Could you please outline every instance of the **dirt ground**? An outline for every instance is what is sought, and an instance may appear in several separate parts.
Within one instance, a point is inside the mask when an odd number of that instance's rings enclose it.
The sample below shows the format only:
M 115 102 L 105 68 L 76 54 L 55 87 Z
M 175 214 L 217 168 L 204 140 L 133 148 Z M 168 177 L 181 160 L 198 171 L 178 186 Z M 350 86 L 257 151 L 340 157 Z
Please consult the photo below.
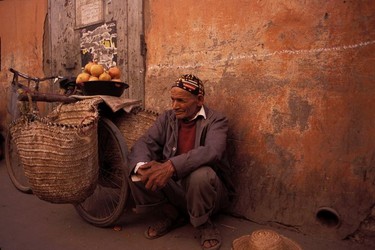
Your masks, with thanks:
M 153 219 L 152 215 L 138 215 L 125 211 L 117 224 L 122 227 L 120 231 L 116 231 L 112 228 L 99 228 L 91 225 L 79 217 L 72 205 L 68 204 L 53 204 L 40 200 L 36 196 L 21 193 L 12 186 L 7 174 L 4 160 L 1 160 L 0 168 L 0 250 L 53 250 L 102 249 L 176 249 L 187 250 L 200 249 L 198 238 L 194 238 L 195 231 L 193 227 L 189 225 L 179 228 L 161 238 L 154 240 L 146 240 L 142 234 Z M 234 239 L 252 232 L 258 229 L 271 229 L 297 242 L 303 249 L 320 250 L 352 250 L 356 249 L 370 250 L 371 248 L 346 241 L 333 241 L 311 237 L 283 229 L 273 228 L 256 224 L 250 221 L 226 215 L 222 215 L 215 221 L 222 234 L 223 241 L 221 249 L 229 250 Z

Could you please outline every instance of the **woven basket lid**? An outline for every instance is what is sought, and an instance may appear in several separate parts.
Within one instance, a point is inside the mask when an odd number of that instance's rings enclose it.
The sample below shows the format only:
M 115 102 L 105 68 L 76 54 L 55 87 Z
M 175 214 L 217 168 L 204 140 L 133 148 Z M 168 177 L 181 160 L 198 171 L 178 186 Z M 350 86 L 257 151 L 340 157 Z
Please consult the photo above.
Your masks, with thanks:
M 288 238 L 278 234 L 271 230 L 257 230 L 250 235 L 246 235 L 234 240 L 232 246 L 232 250 L 302 250 L 302 248 L 296 243 Z

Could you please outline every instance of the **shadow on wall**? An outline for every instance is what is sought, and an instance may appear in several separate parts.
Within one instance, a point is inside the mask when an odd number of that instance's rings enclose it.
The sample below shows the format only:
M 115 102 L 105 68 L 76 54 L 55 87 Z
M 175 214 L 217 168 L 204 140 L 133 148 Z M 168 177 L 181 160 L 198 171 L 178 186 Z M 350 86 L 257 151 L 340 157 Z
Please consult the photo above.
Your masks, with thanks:
M 4 157 L 4 141 L 5 143 L 4 134 L 3 136 L 4 131 L 1 125 L 0 126 L 0 159 L 1 161 Z

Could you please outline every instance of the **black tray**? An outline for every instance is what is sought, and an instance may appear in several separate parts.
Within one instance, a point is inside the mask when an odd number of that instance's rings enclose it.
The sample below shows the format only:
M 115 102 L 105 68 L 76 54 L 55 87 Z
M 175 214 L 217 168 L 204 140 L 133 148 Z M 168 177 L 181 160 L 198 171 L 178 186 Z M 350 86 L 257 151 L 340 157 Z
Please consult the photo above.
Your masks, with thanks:
M 124 90 L 128 88 L 130 86 L 129 85 L 123 82 L 111 81 L 103 81 L 99 80 L 97 81 L 91 81 L 83 82 L 80 87 L 84 95 L 106 95 L 119 97 L 123 94 Z

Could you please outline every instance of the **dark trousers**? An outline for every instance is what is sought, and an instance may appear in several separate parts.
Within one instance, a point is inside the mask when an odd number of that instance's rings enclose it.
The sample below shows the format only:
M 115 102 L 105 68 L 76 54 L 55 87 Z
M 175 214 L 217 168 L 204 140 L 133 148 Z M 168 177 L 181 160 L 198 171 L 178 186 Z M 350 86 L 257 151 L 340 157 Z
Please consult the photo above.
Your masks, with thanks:
M 189 175 L 182 179 L 177 181 L 171 180 L 168 183 L 163 189 L 154 192 L 147 190 L 142 182 L 131 182 L 131 191 L 136 204 L 136 208 L 137 212 L 144 212 L 154 208 L 159 205 L 169 202 L 180 210 L 188 212 L 191 224 L 195 227 L 197 227 L 207 222 L 211 215 L 215 214 L 222 208 L 228 204 L 228 194 L 226 189 L 222 182 L 211 167 L 200 167 Z

